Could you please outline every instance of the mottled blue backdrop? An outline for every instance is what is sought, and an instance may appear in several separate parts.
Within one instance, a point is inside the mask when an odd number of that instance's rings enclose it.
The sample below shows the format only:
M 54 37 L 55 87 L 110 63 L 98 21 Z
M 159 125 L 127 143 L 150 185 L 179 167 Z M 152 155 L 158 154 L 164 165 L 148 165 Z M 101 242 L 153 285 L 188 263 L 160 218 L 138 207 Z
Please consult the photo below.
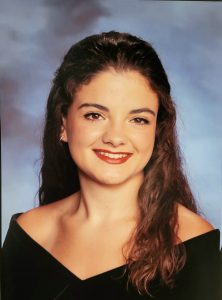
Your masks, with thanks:
M 53 73 L 59 65 L 64 54 L 73 43 L 88 35 L 110 30 L 125 31 L 139 36 L 151 42 L 159 54 L 168 74 L 178 111 L 178 133 L 185 160 L 184 166 L 195 195 L 205 217 L 216 227 L 221 229 L 222 217 L 221 212 L 222 202 L 222 190 L 221 186 L 222 176 L 222 143 L 221 139 L 222 93 L 221 89 L 222 83 L 222 3 L 218 2 L 185 1 L 99 0 L 38 0 L 2 0 L 0 14 L 0 33 L 1 47 L 0 58 L 2 114 L 2 186 L 3 240 L 12 214 L 25 211 L 38 204 L 36 194 L 38 187 L 39 160 L 41 156 L 40 145 L 46 100 L 49 91 Z

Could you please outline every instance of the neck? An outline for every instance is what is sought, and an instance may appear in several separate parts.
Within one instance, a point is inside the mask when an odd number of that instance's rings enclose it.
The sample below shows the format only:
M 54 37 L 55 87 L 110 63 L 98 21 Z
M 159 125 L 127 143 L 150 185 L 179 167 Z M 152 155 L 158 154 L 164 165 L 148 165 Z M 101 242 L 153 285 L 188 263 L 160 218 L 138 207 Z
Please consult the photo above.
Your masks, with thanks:
M 93 224 L 101 224 L 110 223 L 123 220 L 133 221 L 135 222 L 137 220 L 139 211 L 138 206 L 138 192 L 144 178 L 142 173 L 140 173 L 135 176 L 131 178 L 126 182 L 116 185 L 105 185 L 94 181 L 87 177 L 83 174 L 79 174 L 80 182 L 80 200 L 78 208 L 76 213 L 80 216 L 81 219 Z

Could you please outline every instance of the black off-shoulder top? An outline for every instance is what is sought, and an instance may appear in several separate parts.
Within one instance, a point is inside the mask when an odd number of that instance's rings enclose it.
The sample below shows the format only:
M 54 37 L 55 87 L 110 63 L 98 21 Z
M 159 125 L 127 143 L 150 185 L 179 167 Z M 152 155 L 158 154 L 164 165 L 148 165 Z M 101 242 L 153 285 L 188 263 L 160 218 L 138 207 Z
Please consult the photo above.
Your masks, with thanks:
M 169 289 L 159 284 L 157 280 L 153 285 L 153 298 L 147 295 L 140 295 L 130 284 L 127 289 L 127 264 L 91 277 L 87 279 L 82 280 L 69 270 L 46 250 L 29 236 L 20 226 L 15 219 L 21 214 L 19 213 L 12 216 L 10 224 L 2 249 L 2 300 L 75 300 L 137 300 L 147 299 L 160 300 L 219 300 L 219 230 L 215 229 L 209 232 L 193 238 L 184 242 L 187 253 L 187 261 L 185 266 L 176 277 L 175 288 Z

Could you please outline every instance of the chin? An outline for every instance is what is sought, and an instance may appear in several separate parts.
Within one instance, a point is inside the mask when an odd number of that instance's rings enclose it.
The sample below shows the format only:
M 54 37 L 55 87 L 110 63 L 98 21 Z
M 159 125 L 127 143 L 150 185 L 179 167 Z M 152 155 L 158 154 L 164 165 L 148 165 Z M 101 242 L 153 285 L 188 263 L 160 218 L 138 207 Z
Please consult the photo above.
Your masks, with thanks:
M 128 179 L 118 176 L 104 176 L 101 178 L 96 178 L 96 182 L 97 181 L 102 184 L 107 185 L 118 185 L 126 181 Z
M 119 185 L 127 181 L 129 179 L 128 175 L 127 177 L 119 175 L 109 174 L 110 175 L 103 174 L 103 176 L 100 175 L 96 177 L 94 173 L 93 180 L 95 181 L 99 183 L 99 184 L 106 185 Z

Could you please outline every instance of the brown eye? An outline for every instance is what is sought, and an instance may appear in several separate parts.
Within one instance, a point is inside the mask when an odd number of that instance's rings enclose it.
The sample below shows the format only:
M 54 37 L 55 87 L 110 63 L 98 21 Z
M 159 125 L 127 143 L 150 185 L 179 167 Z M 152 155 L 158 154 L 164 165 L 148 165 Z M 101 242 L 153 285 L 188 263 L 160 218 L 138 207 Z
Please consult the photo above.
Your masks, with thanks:
M 136 124 L 141 125 L 145 125 L 150 123 L 147 119 L 143 118 L 136 118 L 132 119 L 134 120 Z
M 88 120 L 92 120 L 91 121 L 97 120 L 101 117 L 103 117 L 98 113 L 88 113 L 83 116 Z

